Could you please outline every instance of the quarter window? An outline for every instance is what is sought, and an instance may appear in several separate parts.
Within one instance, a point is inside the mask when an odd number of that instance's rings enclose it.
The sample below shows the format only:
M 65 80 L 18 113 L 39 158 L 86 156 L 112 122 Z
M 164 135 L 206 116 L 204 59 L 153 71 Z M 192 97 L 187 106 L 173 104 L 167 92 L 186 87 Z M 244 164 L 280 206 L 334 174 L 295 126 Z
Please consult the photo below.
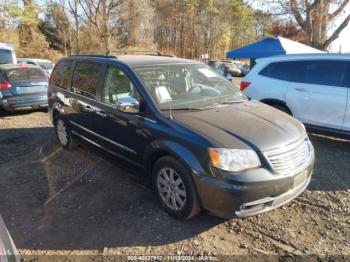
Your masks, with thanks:
M 55 68 L 50 80 L 51 84 L 62 88 L 68 89 L 70 84 L 71 76 L 71 71 L 73 63 L 71 62 L 60 62 Z
M 127 97 L 131 97 L 139 100 L 140 97 L 138 93 L 130 79 L 123 71 L 115 67 L 109 66 L 106 72 L 102 97 L 102 102 L 114 105 L 116 105 L 118 100 L 119 99 Z
M 102 64 L 83 62 L 77 62 L 76 64 L 74 73 L 72 81 L 72 87 L 74 92 L 93 98 L 95 98 L 98 86 L 98 81 L 102 68 Z

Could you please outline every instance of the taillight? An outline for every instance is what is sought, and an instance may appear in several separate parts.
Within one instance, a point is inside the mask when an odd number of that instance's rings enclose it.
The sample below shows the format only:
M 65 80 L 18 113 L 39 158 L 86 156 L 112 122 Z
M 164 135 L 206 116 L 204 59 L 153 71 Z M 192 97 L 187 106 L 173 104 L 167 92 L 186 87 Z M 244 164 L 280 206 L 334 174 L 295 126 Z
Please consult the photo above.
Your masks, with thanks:
M 26 66 L 20 66 L 19 69 L 22 70 L 28 70 L 30 68 Z
M 248 82 L 242 81 L 240 85 L 240 90 L 242 91 L 248 87 L 251 83 L 252 82 Z
M 0 82 L 0 90 L 7 90 L 11 88 L 11 84 L 6 80 L 3 80 L 1 84 Z

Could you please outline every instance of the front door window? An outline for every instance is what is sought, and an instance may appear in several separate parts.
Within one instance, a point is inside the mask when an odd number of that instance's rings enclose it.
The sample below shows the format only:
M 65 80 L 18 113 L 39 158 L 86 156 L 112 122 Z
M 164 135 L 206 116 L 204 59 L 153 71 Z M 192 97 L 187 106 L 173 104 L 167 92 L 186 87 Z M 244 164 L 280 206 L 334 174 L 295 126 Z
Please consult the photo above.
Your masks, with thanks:
M 102 102 L 113 105 L 117 105 L 118 99 L 129 97 L 139 100 L 140 97 L 132 82 L 128 76 L 121 70 L 115 67 L 109 66 L 106 73 L 103 92 L 102 97 Z

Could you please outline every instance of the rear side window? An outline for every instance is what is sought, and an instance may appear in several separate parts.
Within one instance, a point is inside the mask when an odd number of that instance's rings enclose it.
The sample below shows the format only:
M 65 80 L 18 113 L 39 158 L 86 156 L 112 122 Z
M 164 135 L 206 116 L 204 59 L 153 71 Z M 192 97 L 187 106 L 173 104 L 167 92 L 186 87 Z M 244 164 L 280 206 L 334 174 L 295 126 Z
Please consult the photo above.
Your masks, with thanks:
M 36 80 L 47 80 L 47 76 L 45 72 L 42 69 L 38 68 L 28 68 L 22 67 L 24 68 L 12 69 L 8 70 L 7 73 L 8 80 L 11 82 L 12 81 L 17 81 Z
M 69 87 L 70 82 L 71 78 L 71 71 L 73 63 L 71 62 L 60 62 L 55 68 L 50 80 L 50 84 L 63 88 L 68 89 Z
M 298 66 L 301 72 L 299 81 L 298 82 L 311 84 L 333 86 L 345 86 L 345 77 L 347 65 L 347 61 L 325 60 L 314 60 L 312 61 L 300 61 Z
M 261 71 L 260 71 L 259 75 L 260 75 L 281 80 L 289 81 L 293 81 L 296 77 L 297 73 L 297 70 L 295 62 L 276 62 L 270 64 Z
M 260 71 L 259 75 L 261 75 L 281 80 L 303 83 L 319 85 L 336 86 L 349 86 L 346 74 L 347 66 L 348 62 L 344 61 L 330 60 L 303 60 L 301 61 L 275 62 L 270 64 L 261 71 Z
M 93 98 L 95 98 L 98 86 L 98 82 L 100 74 L 102 69 L 102 65 L 101 64 L 86 62 L 77 62 L 75 68 L 72 81 L 72 87 L 74 92 Z
M 344 82 L 344 86 L 350 88 L 350 62 L 347 62 L 347 66 L 345 71 Z
M 14 63 L 13 59 L 12 52 L 11 50 L 1 49 L 0 50 L 0 64 L 12 64 Z

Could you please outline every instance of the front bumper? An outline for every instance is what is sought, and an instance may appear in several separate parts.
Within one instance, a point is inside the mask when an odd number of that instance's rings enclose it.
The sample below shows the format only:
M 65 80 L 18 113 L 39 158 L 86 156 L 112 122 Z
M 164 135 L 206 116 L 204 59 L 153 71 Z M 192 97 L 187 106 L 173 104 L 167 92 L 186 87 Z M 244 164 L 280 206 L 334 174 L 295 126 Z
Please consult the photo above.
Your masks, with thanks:
M 281 206 L 295 198 L 305 190 L 310 182 L 314 165 L 314 158 L 305 170 L 293 176 L 283 177 L 278 177 L 267 170 L 262 168 L 249 171 L 242 177 L 246 176 L 246 181 L 238 179 L 236 181 L 228 180 L 222 180 L 206 176 L 195 179 L 196 184 L 203 208 L 217 216 L 225 218 L 239 217 L 242 218 L 260 214 L 272 210 Z

